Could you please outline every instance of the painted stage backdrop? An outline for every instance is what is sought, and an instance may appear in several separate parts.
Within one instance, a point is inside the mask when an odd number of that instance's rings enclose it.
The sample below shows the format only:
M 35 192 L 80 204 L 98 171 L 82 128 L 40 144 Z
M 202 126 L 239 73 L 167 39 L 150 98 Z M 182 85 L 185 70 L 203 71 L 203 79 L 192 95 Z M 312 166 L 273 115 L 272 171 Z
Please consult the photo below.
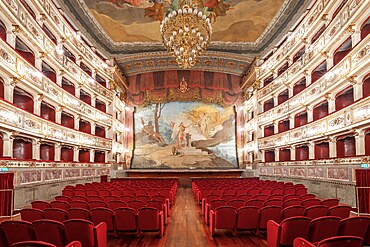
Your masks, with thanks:
M 154 104 L 141 108 L 137 108 L 134 115 L 135 139 L 135 147 L 132 161 L 131 168 L 146 169 L 207 169 L 238 168 L 235 134 L 235 114 L 234 107 L 222 107 L 216 104 L 206 104 L 198 102 L 168 102 L 170 103 Z

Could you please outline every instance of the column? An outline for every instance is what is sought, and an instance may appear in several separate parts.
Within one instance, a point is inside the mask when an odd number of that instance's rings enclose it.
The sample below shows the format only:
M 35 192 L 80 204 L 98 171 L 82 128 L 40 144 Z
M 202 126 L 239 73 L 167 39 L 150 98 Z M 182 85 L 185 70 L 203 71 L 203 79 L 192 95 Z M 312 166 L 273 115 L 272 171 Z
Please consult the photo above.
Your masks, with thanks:
M 352 47 L 356 46 L 356 44 L 358 44 L 361 40 L 361 31 L 360 29 L 359 31 L 360 27 L 358 27 L 358 30 L 354 30 L 354 31 L 351 36 L 352 42 Z
M 265 150 L 262 150 L 258 153 L 260 153 L 260 160 L 263 162 L 265 162 Z
M 56 110 L 55 115 L 55 122 L 59 124 L 61 124 L 61 120 L 62 112 L 64 108 L 64 106 L 57 106 L 55 110 Z
M 288 96 L 289 98 L 293 97 L 294 92 L 293 91 L 293 85 L 288 85 Z
M 92 94 L 91 97 L 91 106 L 96 107 L 96 101 L 97 95 L 96 94 Z
M 274 108 L 275 107 L 278 105 L 278 99 L 277 95 L 272 95 L 274 104 Z
M 329 54 L 331 55 L 327 56 L 326 62 L 327 66 L 327 71 L 333 67 L 334 65 L 334 61 L 333 54 Z
M 79 99 L 80 99 L 80 93 L 82 85 L 83 84 L 78 84 L 77 86 L 76 84 L 75 91 L 75 97 Z
M 96 123 L 94 122 L 90 122 L 91 130 L 91 134 L 94 135 L 95 135 L 95 133 Z
M 275 151 L 275 161 L 280 161 L 279 157 L 280 158 L 279 156 L 280 148 L 275 148 L 274 153 Z
M 79 147 L 78 146 L 74 146 L 73 149 L 74 153 L 73 154 L 73 160 L 74 162 L 78 162 L 79 160 Z
M 93 68 L 92 70 L 92 74 L 91 72 L 92 76 L 90 76 L 94 79 L 96 79 L 96 73 L 97 75 L 96 69 Z
M 296 159 L 296 146 L 292 145 L 290 148 L 291 161 L 297 160 Z
M 33 139 L 32 142 L 32 159 L 36 160 L 40 160 L 40 140 L 38 139 Z
M 352 77 L 348 80 L 350 80 L 353 86 L 354 100 L 355 101 L 356 101 L 362 98 L 363 96 L 363 87 L 362 82 L 360 82 L 356 79 L 358 78 L 352 78 Z
M 314 141 L 310 141 L 308 144 L 309 152 L 309 159 L 312 160 L 310 159 L 315 159 L 315 143 Z
M 9 30 L 7 30 L 6 42 L 14 49 L 15 48 L 16 40 L 16 35 L 20 30 L 19 26 L 17 25 L 13 25 L 11 29 Z
M 61 88 L 62 86 L 63 76 L 65 73 L 65 71 L 63 70 L 59 70 L 58 72 L 57 70 L 56 77 L 56 84 L 60 86 Z
M 34 114 L 38 116 L 40 116 L 41 112 L 41 104 L 44 97 L 42 94 L 39 94 L 35 97 L 34 102 Z
M 289 127 L 290 129 L 294 129 L 294 128 L 295 122 L 294 124 L 295 120 L 294 122 L 294 117 L 295 116 L 291 115 L 289 117 Z
M 3 156 L 7 158 L 12 158 L 13 156 L 13 143 L 14 137 L 12 133 L 10 132 L 4 132 L 3 135 Z
M 89 150 L 90 154 L 90 162 L 94 162 L 95 150 L 93 149 L 91 149 Z
M 79 116 L 81 115 L 78 115 L 74 117 L 74 128 L 75 130 L 79 130 L 79 122 L 81 117 Z
M 336 107 L 335 106 L 335 100 L 331 94 L 328 94 L 324 96 L 327 98 L 328 102 L 328 112 L 329 114 L 335 111 Z
M 13 103 L 14 90 L 15 86 L 19 81 L 17 78 L 13 78 L 12 81 L 9 82 L 5 81 L 4 86 L 4 99 L 12 103 Z
M 360 131 L 359 130 L 355 136 L 356 154 L 357 156 L 360 155 L 365 155 L 365 131 L 363 130 Z
M 312 80 L 311 72 L 306 71 L 305 80 L 306 78 L 306 86 L 310 85 Z
M 109 160 L 108 151 L 105 151 L 104 153 L 105 157 L 104 161 L 105 159 L 105 163 L 107 163 L 109 161 L 108 158 Z
M 40 71 L 42 71 L 42 66 L 44 54 L 42 53 L 37 53 L 39 54 L 35 54 L 35 68 L 36 68 Z
M 79 67 L 80 66 L 82 58 L 82 56 L 81 55 L 77 55 L 76 58 L 76 63 Z
M 336 140 L 333 138 L 331 138 L 329 142 L 329 157 L 331 158 L 335 158 L 337 156 L 336 147 Z
M 274 130 L 274 134 L 275 134 L 279 133 L 278 126 L 278 122 L 276 121 L 273 122 Z
M 61 144 L 59 143 L 55 143 L 54 148 L 54 160 L 56 161 L 60 161 L 61 157 Z
M 313 120 L 313 107 L 311 106 L 307 107 L 306 106 L 307 117 L 308 123 L 312 122 Z

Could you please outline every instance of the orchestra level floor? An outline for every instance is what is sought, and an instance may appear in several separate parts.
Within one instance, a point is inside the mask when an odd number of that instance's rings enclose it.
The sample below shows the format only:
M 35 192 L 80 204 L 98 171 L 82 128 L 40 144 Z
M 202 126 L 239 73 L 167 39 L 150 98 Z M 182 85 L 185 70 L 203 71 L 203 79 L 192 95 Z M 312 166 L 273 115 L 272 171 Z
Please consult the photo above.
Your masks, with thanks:
M 247 232 L 239 232 L 236 238 L 233 236 L 231 231 L 225 230 L 216 230 L 216 234 L 213 238 L 209 232 L 209 227 L 205 225 L 204 221 L 200 214 L 201 209 L 199 205 L 197 205 L 190 188 L 179 188 L 177 193 L 175 205 L 171 209 L 171 216 L 165 230 L 164 238 L 159 238 L 157 233 L 145 233 L 138 237 L 134 234 L 127 233 L 120 235 L 120 238 L 109 237 L 108 247 L 135 246 L 139 246 L 152 247 L 156 246 L 177 247 L 209 247 L 218 246 L 227 247 L 231 246 L 260 247 L 266 247 L 267 245 L 265 237 L 258 237 L 251 233 Z

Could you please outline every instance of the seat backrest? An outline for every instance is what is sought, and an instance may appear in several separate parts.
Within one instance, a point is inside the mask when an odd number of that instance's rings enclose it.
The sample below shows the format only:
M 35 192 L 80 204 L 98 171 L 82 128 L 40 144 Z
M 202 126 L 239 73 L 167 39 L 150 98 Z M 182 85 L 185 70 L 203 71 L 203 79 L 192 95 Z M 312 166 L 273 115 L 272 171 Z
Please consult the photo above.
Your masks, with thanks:
M 115 196 L 119 198 L 120 197 L 124 194 L 123 193 L 121 190 L 113 190 L 115 191 L 111 191 L 112 196 Z
M 312 220 L 310 223 L 309 236 L 308 238 L 310 242 L 315 243 L 327 238 L 333 237 L 337 235 L 338 227 L 339 227 L 340 219 L 339 217 L 331 216 L 324 216 Z
M 298 195 L 306 195 L 308 190 L 306 189 L 308 188 L 300 187 L 298 188 L 296 188 L 295 194 Z
M 137 210 L 143 207 L 145 207 L 145 203 L 141 201 L 133 200 L 134 201 L 129 201 L 126 203 L 127 207 L 133 208 L 133 209 Z
M 348 218 L 350 216 L 350 212 L 352 209 L 352 207 L 347 205 L 336 205 L 338 206 L 333 206 L 328 209 L 328 211 L 327 215 L 332 216 L 336 216 L 341 218 L 342 219 Z
M 269 200 L 283 200 L 284 196 L 282 195 L 271 195 L 266 199 Z
M 86 196 L 86 191 L 81 189 L 75 189 L 74 192 L 75 196 Z
M 320 205 L 324 205 L 329 207 L 336 206 L 339 204 L 340 199 L 336 198 L 328 198 L 330 199 L 325 199 L 320 202 Z
M 120 197 L 120 201 L 127 203 L 128 201 L 132 201 L 136 199 L 134 198 L 136 197 L 130 196 L 125 195 Z
M 64 201 L 54 201 L 50 202 L 52 208 L 56 208 L 60 209 L 67 210 L 70 208 L 70 204 L 68 202 Z
M 215 214 L 215 226 L 216 228 L 225 229 L 232 229 L 235 227 L 236 219 L 236 208 L 231 206 L 221 206 L 217 208 L 216 208 L 214 212 Z
M 94 195 L 96 196 L 88 196 L 87 199 L 88 202 L 93 201 L 102 201 L 103 199 L 103 198 L 97 195 L 98 196 Z
M 238 198 L 236 199 L 247 201 L 251 199 L 253 197 L 250 195 L 240 195 L 236 197 Z
M 66 236 L 66 240 L 68 243 L 74 241 L 79 241 L 83 247 L 96 247 L 94 232 L 94 224 L 91 222 L 86 220 L 80 219 L 71 219 L 64 222 L 65 232 Z
M 304 195 L 299 195 L 299 200 L 300 198 L 303 202 L 303 200 L 316 198 L 316 195 L 312 194 L 302 194 Z
M 246 206 L 255 206 L 261 208 L 262 208 L 264 204 L 264 200 L 252 199 L 246 202 Z
M 88 190 L 87 192 L 86 190 L 86 195 L 87 197 L 92 196 L 99 196 L 99 195 L 98 191 L 94 190 Z
M 110 196 L 106 196 L 105 195 L 104 200 L 106 203 L 110 201 L 115 201 L 120 200 L 119 197 L 111 195 Z
M 114 211 L 116 208 L 125 207 L 126 205 L 126 203 L 122 201 L 111 201 L 109 202 L 108 203 L 108 208 Z
M 264 206 L 266 207 L 262 207 L 259 211 L 258 225 L 260 229 L 266 229 L 268 220 L 273 220 L 277 223 L 280 223 L 282 219 L 282 215 L 281 214 L 282 208 L 278 206 Z
M 71 202 L 73 200 L 69 197 L 65 196 L 56 196 L 55 199 L 57 201 Z
M 91 214 L 89 210 L 81 208 L 72 208 L 67 211 L 68 217 L 68 219 L 82 219 L 91 221 Z
M 328 238 L 324 240 L 323 240 L 317 244 L 317 247 L 362 247 L 363 245 L 363 239 L 358 237 L 352 236 L 335 236 L 337 237 Z
M 113 231 L 114 230 L 114 226 L 113 222 L 114 212 L 110 209 L 102 207 L 103 208 L 95 208 L 91 209 L 92 221 L 95 224 L 93 225 L 97 225 L 102 222 L 105 222 L 107 226 L 107 230 L 109 231 Z
M 36 240 L 35 238 L 35 234 L 34 229 L 32 223 L 25 221 L 21 221 L 14 220 L 10 221 L 5 221 L 1 223 L 1 226 L 4 232 L 7 242 L 9 246 L 14 243 L 25 241 Z
M 74 201 L 81 201 L 88 202 L 88 200 L 86 196 L 75 196 L 71 198 L 73 202 Z
M 106 204 L 104 201 L 91 201 L 87 204 L 89 204 L 89 208 L 92 209 L 100 207 L 107 208 L 108 208 L 107 202 Z
M 156 201 L 150 200 L 152 201 L 147 201 L 146 204 L 147 207 L 152 207 L 158 209 L 159 211 L 163 211 L 163 203 L 160 201 Z
M 241 207 L 244 207 L 246 205 L 246 201 L 245 200 L 235 199 L 233 200 L 228 201 L 227 205 L 230 206 L 235 207 L 237 209 Z
M 136 210 L 126 207 L 122 207 L 114 210 L 114 217 L 116 228 L 119 231 L 131 231 L 136 230 L 137 225 L 137 221 L 136 216 L 137 215 Z
M 55 247 L 57 246 L 46 242 L 40 241 L 21 241 L 23 242 L 18 242 L 11 245 L 11 247 Z
M 291 206 L 297 205 L 301 205 L 302 200 L 301 200 L 297 198 L 292 198 L 294 199 L 289 199 L 283 202 L 283 208 L 285 208 Z
M 252 197 L 252 199 L 259 200 L 267 201 L 265 200 L 267 200 L 269 196 L 267 195 L 262 195 L 258 194 L 260 195 L 256 195 Z
M 218 207 L 222 206 L 226 206 L 227 205 L 227 201 L 223 200 L 216 199 L 218 200 L 213 200 L 209 202 L 210 208 L 210 210 L 214 210 Z
M 284 202 L 291 199 L 299 199 L 299 196 L 297 195 L 290 194 L 288 195 L 284 195 L 283 200 Z
M 42 241 L 53 244 L 58 247 L 63 247 L 66 243 L 64 232 L 64 227 L 63 223 L 57 221 L 46 219 L 42 220 L 38 220 L 34 222 L 33 223 L 37 240 Z
M 158 209 L 149 207 L 143 207 L 138 210 L 137 217 L 137 219 L 138 229 L 144 231 L 156 231 L 160 229 L 160 222 L 159 213 Z
M 321 200 L 316 198 L 312 198 L 310 199 L 306 199 L 301 202 L 301 205 L 307 207 L 318 205 L 320 205 Z
M 146 195 L 138 195 L 140 196 L 136 196 L 136 200 L 139 201 L 141 201 L 145 203 L 149 200 L 150 200 L 150 197 Z
M 98 191 L 99 195 L 100 196 L 104 198 L 106 196 L 111 196 L 111 192 L 108 190 L 100 190 Z
M 259 210 L 261 208 L 254 206 L 245 206 L 240 208 L 236 210 L 237 218 L 237 224 L 236 222 L 237 229 L 246 229 L 244 230 L 252 229 L 256 229 L 258 224 Z
M 165 202 L 167 198 L 166 196 L 162 195 L 155 195 L 157 196 L 152 196 L 152 200 L 160 201 Z
M 71 197 L 75 196 L 75 194 L 73 190 L 68 190 L 64 189 L 62 192 L 62 195 L 67 197 Z
M 20 210 L 21 218 L 24 221 L 33 222 L 33 221 L 45 218 L 45 216 L 44 211 L 39 209 L 33 208 L 28 208 Z
M 70 202 L 70 207 L 73 208 L 81 208 L 89 210 L 89 204 L 87 202 L 83 201 L 75 200 L 77 201 L 74 201 Z
M 283 202 L 282 200 L 274 199 L 273 200 L 269 200 L 265 201 L 264 206 L 277 206 L 282 207 L 283 203 Z
M 295 238 L 301 237 L 303 238 L 307 238 L 311 219 L 307 217 L 301 216 L 297 216 L 295 217 L 291 217 L 283 220 L 280 224 L 280 241 L 279 241 L 281 245 L 292 245 Z
M 68 219 L 68 215 L 67 211 L 62 209 L 56 208 L 51 208 L 49 209 L 45 209 L 44 211 L 46 220 L 47 219 L 54 220 L 56 221 L 63 222 Z
M 314 205 L 316 206 L 311 206 L 306 208 L 305 212 L 305 216 L 310 218 L 313 219 L 324 216 L 326 216 L 329 208 L 327 206 L 321 205 Z
M 291 217 L 300 216 L 304 216 L 305 210 L 306 208 L 302 206 L 294 205 L 295 206 L 291 206 L 284 208 L 283 207 L 282 214 L 282 219 L 285 219 Z
M 249 189 L 247 193 L 249 193 L 247 194 L 253 196 L 251 197 L 258 195 L 259 194 L 259 190 L 257 189 Z
M 51 208 L 51 207 L 50 203 L 49 203 L 45 201 L 33 201 L 32 203 L 31 201 L 32 208 L 34 208 L 42 210 L 46 208 Z
M 364 240 L 367 232 L 367 229 L 370 229 L 370 217 L 366 216 L 353 216 L 355 217 L 346 218 L 341 220 L 339 225 L 338 234 L 340 236 L 357 236 L 363 238 Z
M 227 201 L 227 202 L 235 199 L 235 195 L 226 194 L 228 195 L 224 195 L 219 198 L 226 201 Z

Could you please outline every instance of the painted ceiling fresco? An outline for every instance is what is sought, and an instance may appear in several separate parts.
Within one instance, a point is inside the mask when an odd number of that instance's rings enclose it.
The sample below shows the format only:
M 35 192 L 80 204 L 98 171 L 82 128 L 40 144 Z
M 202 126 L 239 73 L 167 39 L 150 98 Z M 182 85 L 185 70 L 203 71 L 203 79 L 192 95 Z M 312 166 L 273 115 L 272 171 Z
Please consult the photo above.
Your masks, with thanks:
M 160 21 L 163 17 L 166 10 L 178 5 L 178 0 L 85 0 L 85 6 L 98 23 L 114 42 L 156 42 L 161 41 L 159 30 Z M 216 21 L 213 25 L 213 30 L 212 41 L 231 42 L 253 42 L 257 40 L 268 26 L 283 4 L 285 0 L 200 0 L 196 0 L 200 6 L 206 7 L 212 10 L 216 15 Z

